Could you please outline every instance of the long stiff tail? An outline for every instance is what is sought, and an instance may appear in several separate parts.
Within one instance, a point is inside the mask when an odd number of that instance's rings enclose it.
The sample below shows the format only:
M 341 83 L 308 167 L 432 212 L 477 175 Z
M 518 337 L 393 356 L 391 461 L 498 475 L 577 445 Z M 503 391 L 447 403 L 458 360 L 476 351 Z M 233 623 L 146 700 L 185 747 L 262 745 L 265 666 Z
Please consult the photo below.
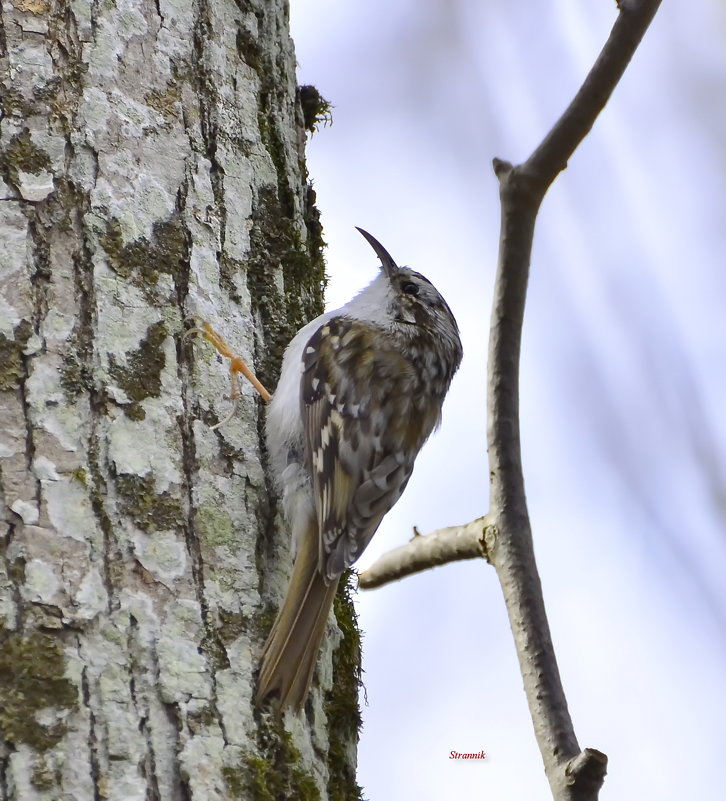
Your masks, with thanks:
M 311 537 L 308 531 L 303 538 L 294 565 L 287 593 L 264 648 L 259 676 L 255 702 L 259 707 L 270 694 L 279 693 L 281 710 L 289 706 L 299 711 L 304 704 L 309 690 L 327 622 L 339 581 L 335 579 L 328 585 L 318 570 L 318 544 L 317 531 Z

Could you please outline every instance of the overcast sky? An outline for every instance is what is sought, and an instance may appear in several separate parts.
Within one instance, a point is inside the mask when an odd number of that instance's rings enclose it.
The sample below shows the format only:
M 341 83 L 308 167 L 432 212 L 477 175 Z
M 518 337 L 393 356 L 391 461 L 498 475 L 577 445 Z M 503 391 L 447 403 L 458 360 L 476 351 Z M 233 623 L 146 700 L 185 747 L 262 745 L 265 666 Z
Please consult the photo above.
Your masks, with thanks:
M 602 800 L 722 798 L 720 767 L 726 745 L 726 161 L 726 7 L 721 0 L 665 2 L 606 111 L 545 199 L 536 234 L 522 356 L 522 424 L 525 476 L 537 556 L 561 672 L 580 745 L 603 749 L 611 760 Z M 299 83 L 313 83 L 334 105 L 333 124 L 314 135 L 308 146 L 308 165 L 317 193 L 328 244 L 329 307 L 340 306 L 377 274 L 376 256 L 353 228 L 361 225 L 381 240 L 398 262 L 418 269 L 436 284 L 459 319 L 465 358 L 445 406 L 443 427 L 422 452 L 408 490 L 381 527 L 358 567 L 409 539 L 414 524 L 423 532 L 472 519 L 487 511 L 488 491 L 484 408 L 486 342 L 500 215 L 491 159 L 524 160 L 570 100 L 610 30 L 616 11 L 614 2 L 414 0 L 291 0 L 292 27 L 299 65 Z M 359 778 L 370 801 L 397 799 L 529 801 L 549 797 L 495 571 L 485 564 L 463 562 L 359 596 L 367 696 L 359 757 Z M 450 750 L 488 752 L 485 762 L 463 763 L 448 759 Z

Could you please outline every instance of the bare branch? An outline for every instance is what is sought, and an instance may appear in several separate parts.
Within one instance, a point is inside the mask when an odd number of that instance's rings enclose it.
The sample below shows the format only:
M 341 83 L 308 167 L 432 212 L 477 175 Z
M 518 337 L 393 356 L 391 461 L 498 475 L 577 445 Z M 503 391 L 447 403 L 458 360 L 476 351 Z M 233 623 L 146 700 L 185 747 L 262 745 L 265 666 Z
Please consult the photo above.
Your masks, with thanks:
M 437 530 L 427 535 L 416 534 L 407 544 L 386 553 L 368 569 L 359 574 L 358 581 L 361 589 L 374 589 L 412 574 L 451 562 L 484 557 L 483 542 L 488 517 L 482 517 L 462 526 L 453 526 Z
M 499 255 L 490 330 L 488 377 L 488 447 L 490 471 L 490 512 L 486 518 L 483 547 L 498 575 L 508 611 L 533 724 L 554 799 L 558 801 L 595 801 L 605 777 L 608 757 L 596 750 L 579 748 L 558 671 L 534 555 L 522 473 L 519 422 L 519 367 L 521 336 L 536 215 L 547 190 L 591 128 L 615 88 L 659 6 L 661 0 L 619 0 L 619 15 L 605 46 L 574 100 L 526 162 L 517 166 L 496 158 L 493 166 L 500 184 L 502 212 Z M 441 563 L 439 547 L 415 540 L 381 559 L 364 577 L 368 588 Z
M 619 16 L 600 56 L 572 103 L 525 164 L 515 166 L 497 159 L 493 166 L 500 183 L 502 214 L 499 257 L 491 320 L 488 377 L 489 446 L 491 526 L 487 528 L 486 549 L 502 586 L 533 723 L 553 796 L 557 801 L 596 800 L 606 772 L 607 757 L 594 749 L 580 750 L 567 706 L 549 629 L 533 548 L 522 473 L 519 425 L 519 360 L 523 319 L 535 221 L 543 195 L 591 127 L 612 92 L 660 4 L 660 0 L 621 0 Z

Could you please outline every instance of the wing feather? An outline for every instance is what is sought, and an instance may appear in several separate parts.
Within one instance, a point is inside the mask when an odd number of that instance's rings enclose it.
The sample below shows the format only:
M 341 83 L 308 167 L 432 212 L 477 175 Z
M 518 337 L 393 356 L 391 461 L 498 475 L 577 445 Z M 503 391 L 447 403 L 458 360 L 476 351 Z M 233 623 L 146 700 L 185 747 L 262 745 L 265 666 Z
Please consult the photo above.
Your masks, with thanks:
M 437 421 L 417 413 L 410 400 L 422 396 L 421 380 L 413 364 L 394 348 L 385 349 L 386 333 L 370 324 L 344 317 L 335 317 L 323 324 L 313 335 L 304 351 L 301 385 L 301 404 L 319 528 L 319 569 L 328 581 L 336 578 L 360 556 L 386 514 L 399 498 L 411 475 L 415 456 Z

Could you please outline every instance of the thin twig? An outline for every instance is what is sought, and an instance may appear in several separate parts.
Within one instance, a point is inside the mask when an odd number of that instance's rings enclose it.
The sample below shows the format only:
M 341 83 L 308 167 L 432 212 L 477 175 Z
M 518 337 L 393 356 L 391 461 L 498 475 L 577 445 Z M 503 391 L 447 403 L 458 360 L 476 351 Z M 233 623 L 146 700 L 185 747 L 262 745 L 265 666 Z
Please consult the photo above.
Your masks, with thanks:
M 453 526 L 437 530 L 427 535 L 416 534 L 407 544 L 386 553 L 368 569 L 359 574 L 358 579 L 360 589 L 374 589 L 412 574 L 454 561 L 468 560 L 484 556 L 483 541 L 487 518 L 483 517 L 462 526 Z

